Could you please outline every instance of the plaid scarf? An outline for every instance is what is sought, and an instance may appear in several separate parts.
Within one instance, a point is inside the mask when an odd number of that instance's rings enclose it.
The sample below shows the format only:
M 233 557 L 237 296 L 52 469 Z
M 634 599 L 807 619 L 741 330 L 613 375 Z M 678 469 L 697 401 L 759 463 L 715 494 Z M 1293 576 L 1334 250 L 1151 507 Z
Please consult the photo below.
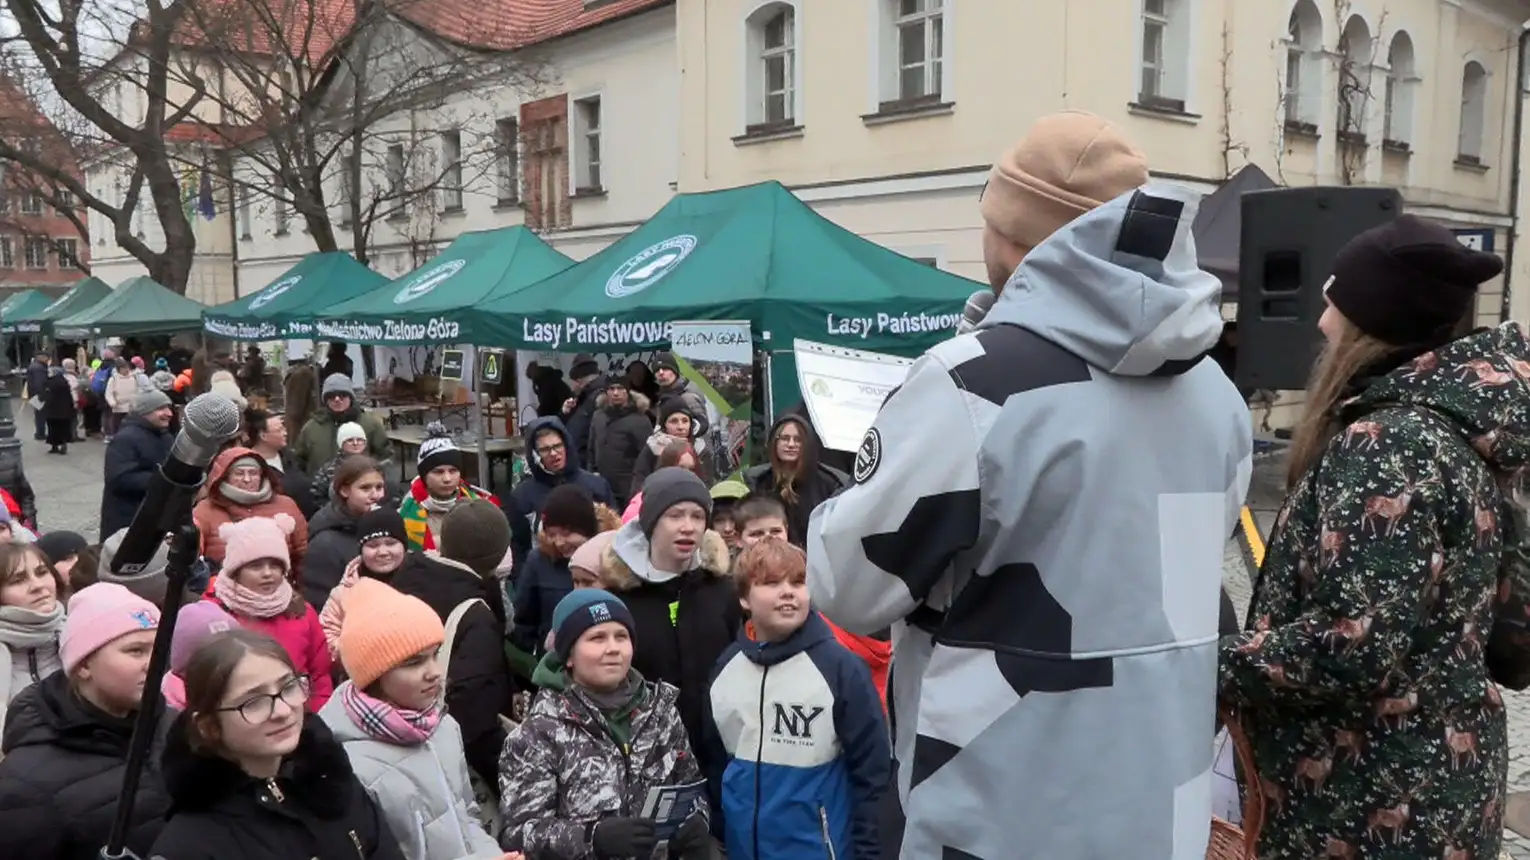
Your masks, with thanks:
M 336 691 L 350 719 L 361 731 L 374 740 L 400 746 L 418 746 L 429 740 L 436 730 L 445 714 L 439 703 L 424 711 L 416 711 L 399 708 L 383 700 L 368 695 L 347 681 Z

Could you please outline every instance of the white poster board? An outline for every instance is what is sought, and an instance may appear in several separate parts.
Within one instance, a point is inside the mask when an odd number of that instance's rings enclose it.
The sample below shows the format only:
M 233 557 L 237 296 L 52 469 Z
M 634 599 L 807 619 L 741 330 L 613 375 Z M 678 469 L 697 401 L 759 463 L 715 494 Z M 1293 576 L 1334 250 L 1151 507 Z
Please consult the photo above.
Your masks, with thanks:
M 825 447 L 832 450 L 853 452 L 857 450 L 885 400 L 892 390 L 903 383 L 914 360 L 874 352 L 838 347 L 799 339 L 793 342 L 799 386 L 813 424 Z

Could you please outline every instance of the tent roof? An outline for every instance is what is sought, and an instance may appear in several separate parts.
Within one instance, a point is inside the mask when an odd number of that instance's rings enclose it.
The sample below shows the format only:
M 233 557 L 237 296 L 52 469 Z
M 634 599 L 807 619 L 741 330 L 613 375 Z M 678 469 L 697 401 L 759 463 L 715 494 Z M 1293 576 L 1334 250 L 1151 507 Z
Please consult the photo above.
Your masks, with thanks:
M 104 299 L 81 311 L 54 321 L 55 330 L 62 335 L 87 336 L 154 335 L 201 328 L 201 314 L 206 306 L 170 290 L 144 275 L 123 282 Z
M 244 340 L 271 339 L 286 336 L 306 336 L 311 333 L 311 323 L 316 313 L 326 307 L 364 294 L 387 282 L 387 278 L 362 264 L 345 252 L 315 252 L 306 256 L 260 290 L 231 302 L 203 310 L 203 326 L 212 334 Z
M 749 320 L 760 338 L 787 350 L 795 337 L 876 350 L 913 353 L 950 334 L 970 293 L 985 286 L 908 258 L 858 236 L 824 218 L 780 184 L 774 181 L 720 191 L 677 195 L 644 224 L 603 251 L 527 289 L 479 307 L 492 342 L 533 349 L 584 350 L 649 347 L 668 342 L 667 322 L 684 320 Z
M 477 309 L 487 302 L 508 296 L 569 267 L 574 262 L 545 243 L 539 236 L 521 225 L 501 229 L 463 233 L 427 263 L 358 297 L 328 306 L 316 313 L 315 335 L 360 343 L 497 343 L 483 334 Z
M 112 288 L 99 278 L 92 276 L 77 281 L 65 294 L 42 309 L 25 317 L 19 316 L 6 320 L 7 331 L 53 335 L 53 322 L 63 316 L 87 309 L 104 299 L 112 293 Z
M 1236 300 L 1241 238 L 1241 198 L 1246 192 L 1272 189 L 1278 186 L 1264 171 L 1254 164 L 1248 164 L 1203 199 L 1192 227 L 1199 263 L 1202 269 L 1222 279 L 1224 300 Z
M 54 302 L 53 298 L 35 289 L 28 289 L 13 294 L 0 305 L 0 331 L 11 334 L 15 328 L 14 321 L 29 319 L 45 309 Z

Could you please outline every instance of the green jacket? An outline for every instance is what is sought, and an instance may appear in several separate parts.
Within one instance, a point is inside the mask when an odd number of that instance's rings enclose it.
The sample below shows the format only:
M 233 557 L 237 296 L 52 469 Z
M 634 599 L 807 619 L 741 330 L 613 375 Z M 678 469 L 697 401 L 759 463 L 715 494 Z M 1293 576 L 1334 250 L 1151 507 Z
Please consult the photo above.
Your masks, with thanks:
M 357 417 L 338 420 L 325 406 L 313 413 L 312 417 L 304 424 L 292 446 L 292 451 L 299 468 L 306 473 L 323 466 L 335 457 L 339 450 L 336 436 L 340 425 L 347 420 L 353 420 L 360 425 L 366 434 L 369 455 L 381 461 L 390 458 L 392 451 L 386 428 L 381 418 L 362 409 Z
M 1220 699 L 1236 711 L 1253 747 L 1268 811 L 1258 850 L 1261 860 L 1303 860 L 1316 856 L 1441 857 L 1455 847 L 1478 859 L 1499 857 L 1508 752 L 1505 713 L 1498 683 L 1521 689 L 1530 681 L 1524 624 L 1530 580 L 1516 560 L 1522 521 L 1504 501 L 1501 482 L 1530 466 L 1530 343 L 1513 323 L 1460 339 L 1358 383 L 1339 411 L 1345 426 L 1291 493 L 1278 514 L 1267 557 L 1255 583 L 1247 631 L 1220 642 Z

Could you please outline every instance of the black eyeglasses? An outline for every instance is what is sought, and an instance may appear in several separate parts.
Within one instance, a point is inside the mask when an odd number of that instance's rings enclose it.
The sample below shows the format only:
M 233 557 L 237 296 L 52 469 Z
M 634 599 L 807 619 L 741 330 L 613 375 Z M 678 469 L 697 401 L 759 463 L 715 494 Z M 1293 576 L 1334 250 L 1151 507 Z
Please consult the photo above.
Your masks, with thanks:
M 540 446 L 536 447 L 537 454 L 547 455 L 563 451 L 566 446 L 562 443 L 556 443 L 549 446 Z
M 270 720 L 274 715 L 276 701 L 279 699 L 293 709 L 300 709 L 308 702 L 311 692 L 311 684 L 307 675 L 295 675 L 286 681 L 275 694 L 257 693 L 235 706 L 216 709 L 215 713 L 238 712 L 242 719 L 249 724 L 258 725 Z

